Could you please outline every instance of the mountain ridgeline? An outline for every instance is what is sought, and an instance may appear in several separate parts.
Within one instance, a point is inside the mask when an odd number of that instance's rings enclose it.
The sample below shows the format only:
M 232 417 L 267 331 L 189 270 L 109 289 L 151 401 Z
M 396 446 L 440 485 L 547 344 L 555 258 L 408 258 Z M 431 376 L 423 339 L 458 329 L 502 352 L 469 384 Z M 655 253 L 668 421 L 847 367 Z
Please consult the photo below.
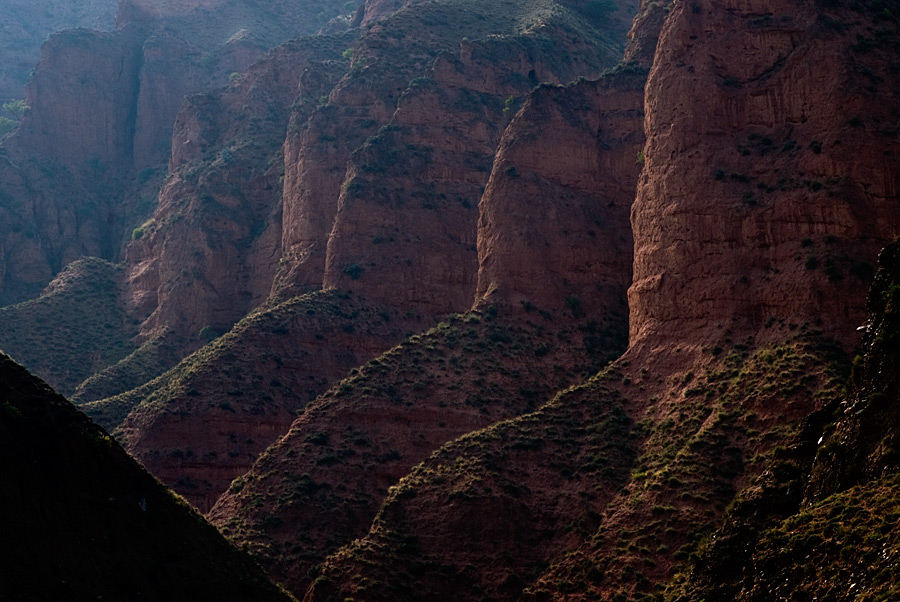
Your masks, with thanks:
M 68 397 L 100 427 L 9 360 L 3 366 L 4 466 L 17 485 L 5 494 L 7 531 L 23 542 L 14 571 L 0 578 L 0 599 L 29 600 L 62 595 L 124 599 L 196 598 L 301 599 L 307 602 L 482 601 L 893 600 L 898 591 L 900 480 L 897 362 L 900 336 L 900 8 L 889 0 L 677 0 L 393 0 L 280 2 L 121 0 L 114 31 L 68 30 L 50 36 L 27 87 L 25 112 L 0 151 L 0 347 Z

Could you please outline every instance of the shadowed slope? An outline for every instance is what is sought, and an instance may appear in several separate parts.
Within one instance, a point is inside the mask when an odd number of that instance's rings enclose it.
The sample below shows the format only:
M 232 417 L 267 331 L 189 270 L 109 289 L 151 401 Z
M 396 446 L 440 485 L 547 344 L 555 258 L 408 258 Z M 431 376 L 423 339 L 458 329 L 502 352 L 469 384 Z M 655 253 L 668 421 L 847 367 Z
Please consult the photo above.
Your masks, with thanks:
M 203 600 L 252 600 L 287 602 L 289 598 L 277 589 L 244 555 L 231 546 L 189 506 L 173 495 L 145 471 L 104 432 L 59 395 L 6 357 L 0 357 L 0 500 L 0 531 L 4 543 L 0 552 L 0 598 L 10 601 L 55 600 Z

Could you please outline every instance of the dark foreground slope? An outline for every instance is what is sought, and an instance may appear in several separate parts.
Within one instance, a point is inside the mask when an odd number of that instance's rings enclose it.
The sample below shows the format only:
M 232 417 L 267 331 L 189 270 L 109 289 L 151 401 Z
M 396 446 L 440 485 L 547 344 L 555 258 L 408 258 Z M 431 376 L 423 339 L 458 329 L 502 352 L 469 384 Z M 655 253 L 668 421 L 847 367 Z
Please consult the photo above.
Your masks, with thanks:
M 243 554 L 232 547 L 188 505 L 176 497 L 131 459 L 108 435 L 46 385 L 3 355 L 0 359 L 0 514 L 0 535 L 4 544 L 0 550 L 0 599 L 5 601 L 50 600 L 224 600 L 286 601 L 290 598 L 278 590 Z

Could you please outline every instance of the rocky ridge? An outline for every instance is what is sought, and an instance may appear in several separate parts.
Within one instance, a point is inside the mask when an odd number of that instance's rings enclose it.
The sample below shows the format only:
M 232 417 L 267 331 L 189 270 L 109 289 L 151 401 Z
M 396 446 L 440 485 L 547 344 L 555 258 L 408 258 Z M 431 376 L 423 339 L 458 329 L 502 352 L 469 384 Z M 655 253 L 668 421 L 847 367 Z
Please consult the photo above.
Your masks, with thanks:
M 169 155 L 171 128 L 185 95 L 226 83 L 231 74 L 245 69 L 273 47 L 299 35 L 313 33 L 324 24 L 305 7 L 283 2 L 278 11 L 229 1 L 210 7 L 160 4 L 139 6 L 125 1 L 119 10 L 118 29 L 109 33 L 77 29 L 52 35 L 42 50 L 42 58 L 26 91 L 27 110 L 17 131 L 4 141 L 2 166 L 5 222 L 15 227 L 2 235 L 5 268 L 0 297 L 5 303 L 31 298 L 68 263 L 86 255 L 116 261 L 121 260 L 128 225 L 145 221 L 148 209 L 144 186 Z M 320 4 L 323 21 L 339 14 L 343 3 L 335 1 Z
M 575 32 L 573 50 L 611 34 L 579 21 L 576 14 L 551 2 L 545 28 L 519 33 L 518 18 L 539 14 L 542 3 L 510 6 L 507 12 L 492 6 L 447 30 L 435 26 L 434 39 L 416 40 L 411 34 L 424 23 L 451 23 L 450 16 L 471 7 L 450 2 L 412 8 L 384 21 L 389 30 L 415 58 L 409 68 L 431 69 L 432 77 L 409 80 L 405 67 L 397 67 L 372 90 L 363 87 L 385 69 L 397 49 L 383 43 L 384 31 L 369 31 L 353 50 L 349 70 L 327 97 L 305 83 L 322 85 L 349 65 L 339 60 L 312 61 L 301 71 L 305 60 L 332 56 L 337 39 L 316 37 L 276 51 L 221 93 L 193 99 L 180 118 L 171 166 L 174 171 L 163 189 L 157 214 L 130 249 L 130 290 L 135 307 L 157 308 L 143 326 L 148 338 L 165 325 L 176 332 L 227 329 L 243 310 L 237 301 L 260 302 L 266 274 L 278 266 L 282 273 L 305 273 L 311 289 L 352 291 L 363 314 L 393 316 L 380 347 L 351 336 L 327 349 L 367 360 L 369 353 L 387 350 L 408 335 L 436 324 L 441 316 L 472 307 L 477 269 L 477 199 L 489 175 L 492 154 L 511 111 L 504 111 L 504 99 L 531 86 L 528 78 L 517 75 L 524 67 L 542 65 L 542 76 L 558 79 L 593 60 L 597 70 L 610 55 L 604 50 L 577 61 L 541 53 L 544 42 L 564 39 L 563 32 Z M 170 410 L 182 402 L 170 397 L 170 379 L 206 356 L 202 354 L 136 392 L 93 403 L 89 412 L 114 416 L 114 424 L 137 404 L 125 400 L 153 398 L 142 408 L 172 406 L 166 411 L 138 409 L 126 445 L 171 485 L 205 509 L 239 472 L 219 468 L 208 454 L 220 454 L 232 443 L 206 445 L 221 436 L 211 419 L 203 428 L 203 403 L 195 404 L 197 422 L 178 443 L 205 458 L 216 487 L 209 491 L 186 485 L 198 481 L 197 474 L 181 480 L 186 464 L 178 455 L 161 454 L 155 440 L 182 411 Z M 290 161 L 294 136 L 304 113 L 312 110 L 305 128 L 298 131 L 301 149 L 321 165 L 323 160 L 340 196 L 328 199 L 329 186 L 303 189 L 314 196 L 297 198 L 287 163 L 281 221 L 271 193 L 227 182 L 247 182 L 243 154 L 270 148 L 270 162 L 254 164 L 275 192 L 278 154 L 271 146 L 284 122 L 272 118 L 265 138 L 251 116 L 245 126 L 217 131 L 219 109 L 230 106 L 237 113 L 258 97 L 283 102 L 297 93 L 285 148 L 285 161 Z M 328 252 L 294 264 L 289 251 L 279 261 L 273 233 L 291 231 L 295 214 L 319 224 L 317 247 Z M 374 106 L 385 112 L 398 105 L 388 124 L 350 156 L 345 172 L 332 164 L 361 136 L 355 125 L 372 110 L 351 94 L 365 90 L 367 97 L 384 91 L 385 98 Z M 458 42 L 462 26 L 480 23 L 474 32 L 508 32 L 505 37 L 464 43 L 459 56 L 440 52 Z M 307 399 L 293 400 L 265 441 L 252 437 L 255 447 L 275 442 Z M 333 366 L 317 365 L 325 385 L 351 366 L 340 360 Z M 286 287 L 276 277 L 272 305 L 303 288 L 298 285 Z M 291 339 L 307 340 L 311 334 L 301 322 L 287 327 Z M 234 287 L 233 280 L 242 274 L 254 275 L 256 291 Z M 245 254 L 247 231 L 255 221 L 259 234 Z M 616 277 L 619 303 L 629 276 L 624 273 Z M 206 240 L 187 236 L 201 224 Z M 429 189 L 413 190 L 418 180 L 432 181 Z M 500 65 L 489 65 L 489 56 L 506 56 Z M 337 153 L 320 152 L 324 145 L 344 149 Z M 241 131 L 254 132 L 244 147 Z M 425 116 L 445 115 L 437 125 Z M 202 396 L 216 396 L 213 390 L 199 389 Z M 302 178 L 320 182 L 306 170 Z M 234 219 L 225 218 L 229 209 L 236 210 Z M 375 120 L 361 131 L 376 129 Z M 301 88 L 290 88 L 296 76 Z M 337 212 L 327 218 L 329 205 Z
M 133 306 L 150 316 L 142 337 L 161 342 L 170 316 L 194 341 L 221 328 L 264 299 L 272 279 L 274 296 L 227 334 L 148 385 L 87 406 L 168 482 L 176 485 L 293 591 L 309 600 L 388 599 L 620 600 L 757 599 L 856 593 L 890 599 L 894 542 L 887 535 L 895 511 L 893 381 L 883 375 L 893 358 L 892 247 L 870 295 L 865 354 L 855 361 L 848 395 L 843 389 L 876 253 L 897 233 L 897 18 L 884 2 L 734 3 L 704 0 L 666 5 L 644 2 L 631 30 L 626 62 L 598 81 L 540 87 L 525 97 L 531 76 L 557 81 L 586 65 L 549 50 L 548 41 L 565 39 L 573 56 L 586 57 L 570 16 L 604 14 L 609 2 L 559 2 L 535 22 L 530 2 L 509 35 L 462 41 L 446 26 L 461 3 L 367 3 L 354 18 L 371 26 L 342 52 L 340 35 L 300 72 L 291 53 L 317 52 L 302 43 L 282 49 L 220 92 L 194 97 L 180 117 L 164 206 L 133 243 Z M 167 308 L 155 294 L 170 278 L 152 279 L 181 261 L 197 274 L 174 282 Z M 219 246 L 240 248 L 248 214 L 258 236 L 217 266 L 205 261 Z M 277 134 L 286 126 L 285 187 L 279 200 Z M 625 356 L 603 369 L 627 323 L 632 337 Z M 258 121 L 246 129 L 219 116 L 248 112 Z M 384 60 L 400 47 L 410 59 L 391 73 Z M 270 116 L 254 112 L 254 98 L 281 103 Z M 181 240 L 200 226 L 209 252 Z M 136 373 L 137 358 L 106 373 Z M 287 114 L 296 78 L 304 92 Z M 270 120 L 257 141 L 240 138 Z M 886 512 L 887 522 L 870 521 L 871 512 Z
M 123 272 L 121 267 L 95 258 L 86 258 L 68 265 L 48 286 L 39 297 L 19 304 L 0 308 L 0 339 L 4 352 L 14 356 L 44 376 L 45 380 L 63 395 L 72 395 L 79 384 L 91 375 L 122 359 L 134 350 L 133 336 L 137 331 L 120 298 Z
M 77 2 L 66 0 L 10 0 L 5 3 L 6 17 L 0 25 L 0 56 L 5 57 L 0 68 L 0 104 L 24 97 L 24 89 L 31 70 L 40 58 L 40 47 L 48 35 L 61 30 L 80 27 L 98 30 L 111 30 L 114 25 L 117 0 L 92 0 Z
M 635 283 L 630 290 L 631 350 L 600 380 L 628 401 L 620 406 L 636 427 L 627 436 L 636 463 L 616 495 L 578 536 L 558 534 L 555 566 L 539 577 L 525 550 L 498 560 L 492 550 L 526 548 L 469 530 L 464 517 L 478 516 L 489 524 L 502 524 L 511 504 L 520 504 L 526 514 L 516 524 L 540 525 L 549 503 L 509 499 L 571 487 L 586 499 L 597 490 L 577 461 L 566 462 L 553 455 L 546 460 L 565 481 L 534 468 L 511 476 L 512 467 L 535 465 L 509 456 L 517 443 L 515 420 L 446 446 L 393 488 L 368 535 L 331 557 L 306 597 L 315 601 L 360 596 L 370 599 L 437 597 L 450 590 L 452 599 L 526 595 L 538 600 L 658 596 L 710 525 L 719 521 L 732 497 L 773 461 L 777 447 L 810 435 L 803 422 L 839 400 L 845 353 L 820 337 L 824 334 L 849 343 L 863 314 L 862 292 L 871 276 L 875 251 L 894 236 L 897 205 L 890 160 L 893 141 L 882 142 L 882 129 L 866 127 L 867 120 L 848 118 L 838 99 L 811 102 L 818 96 L 779 91 L 779 86 L 804 86 L 804 75 L 819 69 L 837 79 L 833 89 L 856 90 L 879 106 L 870 122 L 888 124 L 897 105 L 890 84 L 895 49 L 858 45 L 857 31 L 873 34 L 894 25 L 878 13 L 800 3 L 798 13 L 776 20 L 764 3 L 738 8 L 713 2 L 674 6 L 665 22 L 647 90 L 644 169 L 632 215 L 635 240 Z M 744 66 L 718 60 L 710 49 L 737 44 L 746 52 L 759 47 Z M 836 133 L 831 143 L 854 145 L 855 152 L 827 159 L 820 141 L 828 130 Z M 873 72 L 872 85 L 854 88 L 861 61 Z M 465 549 L 447 545 L 450 533 L 469 532 Z M 575 450 L 591 450 L 589 436 L 573 432 Z M 467 497 L 449 497 L 460 483 L 470 483 Z M 808 101 L 810 106 L 784 107 L 780 98 Z M 578 405 L 563 395 L 549 409 Z M 559 512 L 576 525 L 582 509 Z M 702 114 L 684 108 L 711 104 L 711 112 Z M 684 434 L 684 447 L 672 439 L 672 431 Z M 775 307 L 791 321 L 761 310 Z M 787 174 L 809 178 L 793 185 Z M 756 239 L 766 253 L 745 243 Z M 753 286 L 759 268 L 763 285 Z M 831 68 L 823 57 L 835 56 Z

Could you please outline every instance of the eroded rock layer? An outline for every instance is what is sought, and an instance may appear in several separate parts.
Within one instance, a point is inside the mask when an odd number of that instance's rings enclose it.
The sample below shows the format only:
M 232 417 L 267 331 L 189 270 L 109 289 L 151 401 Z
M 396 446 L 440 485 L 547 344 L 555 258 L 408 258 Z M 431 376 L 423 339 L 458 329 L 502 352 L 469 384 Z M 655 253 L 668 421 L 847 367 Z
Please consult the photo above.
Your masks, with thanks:
M 815 323 L 830 335 L 847 340 L 864 317 L 863 300 L 877 252 L 898 232 L 898 138 L 893 128 L 899 107 L 895 46 L 867 41 L 896 30 L 896 23 L 866 9 L 797 1 L 787 11 L 763 1 L 740 4 L 705 0 L 677 6 L 665 25 L 647 91 L 647 132 L 646 163 L 632 217 L 635 231 L 635 283 L 630 293 L 632 344 L 661 337 L 719 337 L 726 331 L 756 333 L 772 322 Z

